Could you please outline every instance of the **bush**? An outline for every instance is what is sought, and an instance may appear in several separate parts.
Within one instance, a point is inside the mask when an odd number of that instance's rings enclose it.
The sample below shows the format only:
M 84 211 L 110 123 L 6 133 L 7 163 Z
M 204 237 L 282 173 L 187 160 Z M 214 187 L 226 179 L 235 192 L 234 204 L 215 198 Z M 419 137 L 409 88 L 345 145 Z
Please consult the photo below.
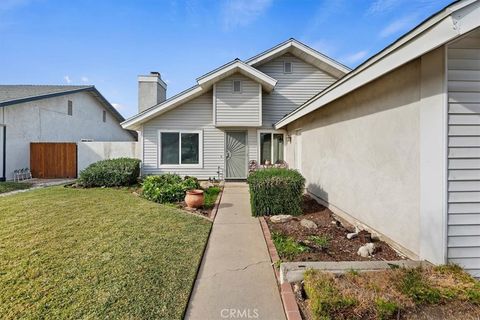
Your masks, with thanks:
M 81 171 L 78 181 L 79 185 L 86 187 L 108 187 L 127 186 L 135 184 L 140 174 L 140 160 L 131 158 L 116 158 L 118 159 L 101 160 L 90 165 L 85 169 Z
M 144 179 L 143 186 L 143 196 L 149 200 L 160 203 L 171 203 L 183 201 L 187 190 L 196 189 L 200 188 L 197 178 L 186 176 L 183 180 L 179 175 L 173 174 L 164 174 L 157 176 L 148 176 Z
M 301 203 L 305 182 L 304 177 L 296 170 L 277 168 L 270 168 L 258 170 L 250 174 L 247 180 L 250 190 L 250 198 L 253 216 L 284 214 L 298 215 L 302 213 Z

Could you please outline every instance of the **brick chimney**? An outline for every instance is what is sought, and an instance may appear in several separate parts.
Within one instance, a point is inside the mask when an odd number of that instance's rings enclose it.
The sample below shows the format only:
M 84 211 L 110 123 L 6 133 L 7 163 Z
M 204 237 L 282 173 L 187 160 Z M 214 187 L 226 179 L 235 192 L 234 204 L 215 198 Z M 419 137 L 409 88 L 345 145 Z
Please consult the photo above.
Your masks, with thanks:
M 138 76 L 138 111 L 141 112 L 145 110 L 166 100 L 166 94 L 167 84 L 162 80 L 159 72 L 151 72 L 147 75 L 142 75 Z

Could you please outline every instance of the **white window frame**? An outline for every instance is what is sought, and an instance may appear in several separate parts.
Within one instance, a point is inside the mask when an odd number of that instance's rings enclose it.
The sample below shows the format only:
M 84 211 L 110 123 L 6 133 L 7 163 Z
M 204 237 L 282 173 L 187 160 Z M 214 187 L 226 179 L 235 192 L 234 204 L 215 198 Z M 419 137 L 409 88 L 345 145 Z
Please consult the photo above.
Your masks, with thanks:
M 263 165 L 261 162 L 261 134 L 265 133 L 276 134 L 282 134 L 284 143 L 283 146 L 283 153 L 284 157 L 283 161 L 285 161 L 286 155 L 286 131 L 284 130 L 258 130 L 257 133 L 257 146 L 258 144 L 257 153 L 257 160 L 259 164 Z M 271 151 L 271 156 L 270 160 L 273 165 L 273 138 L 272 136 Z
M 285 74 L 289 74 L 293 73 L 293 65 L 292 61 L 283 61 L 283 71 Z M 286 64 L 289 63 L 290 63 L 290 72 L 287 72 L 286 69 Z
M 203 130 L 180 130 L 166 129 L 158 130 L 157 157 L 157 162 L 158 168 L 203 168 Z M 161 133 L 179 133 L 179 164 L 161 164 L 161 155 L 162 151 L 161 146 Z M 199 134 L 199 164 L 181 164 L 181 136 L 182 132 L 184 134 L 188 133 L 193 134 Z
M 233 79 L 232 82 L 232 93 L 237 94 L 241 94 L 243 91 L 243 81 L 240 79 Z M 240 91 L 235 91 L 235 82 L 238 81 L 240 86 Z

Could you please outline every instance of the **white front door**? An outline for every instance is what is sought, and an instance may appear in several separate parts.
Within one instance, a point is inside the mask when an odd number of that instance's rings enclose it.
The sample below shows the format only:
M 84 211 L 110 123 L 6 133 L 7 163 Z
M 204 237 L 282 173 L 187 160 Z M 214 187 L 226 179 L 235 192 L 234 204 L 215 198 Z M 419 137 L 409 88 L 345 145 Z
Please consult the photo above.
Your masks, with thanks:
M 301 173 L 302 171 L 302 166 L 301 168 L 302 160 L 302 138 L 301 131 L 300 129 L 295 131 L 294 142 L 294 168 L 297 170 Z

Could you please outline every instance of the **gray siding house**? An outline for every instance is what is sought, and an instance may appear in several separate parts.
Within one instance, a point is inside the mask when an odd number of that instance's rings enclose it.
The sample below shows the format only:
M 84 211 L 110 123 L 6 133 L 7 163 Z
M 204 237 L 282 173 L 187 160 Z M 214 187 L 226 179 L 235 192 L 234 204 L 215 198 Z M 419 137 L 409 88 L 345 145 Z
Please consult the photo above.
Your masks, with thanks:
M 143 174 L 156 174 L 172 172 L 184 175 L 192 175 L 202 179 L 219 176 L 226 179 L 246 179 L 249 161 L 254 160 L 262 164 L 268 161 L 272 163 L 285 160 L 285 152 L 286 130 L 274 130 L 273 124 L 346 74 L 350 69 L 293 39 L 290 39 L 246 61 L 236 59 L 198 78 L 197 85 L 165 101 L 166 84 L 162 81 L 159 72 L 139 77 L 139 113 L 121 124 L 124 128 L 138 131 L 143 153 Z

